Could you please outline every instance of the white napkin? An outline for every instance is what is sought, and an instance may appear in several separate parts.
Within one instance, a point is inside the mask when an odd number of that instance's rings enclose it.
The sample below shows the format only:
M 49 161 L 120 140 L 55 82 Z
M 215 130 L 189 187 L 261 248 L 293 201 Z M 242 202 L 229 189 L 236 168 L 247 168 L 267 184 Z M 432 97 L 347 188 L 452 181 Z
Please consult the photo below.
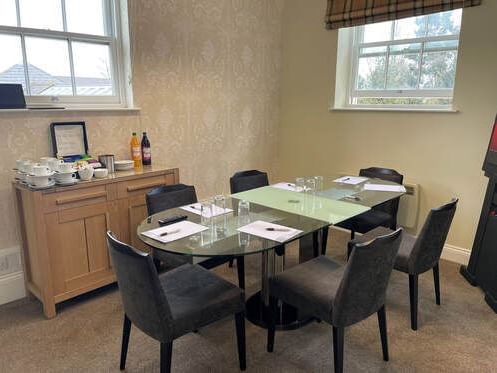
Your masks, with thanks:
M 364 190 L 375 191 L 395 192 L 399 192 L 404 193 L 407 191 L 403 185 L 394 185 L 374 184 L 365 184 L 364 186 Z
M 229 213 L 233 211 L 232 209 L 226 208 L 222 208 L 213 204 L 212 205 L 212 213 L 206 214 L 203 216 L 208 218 L 213 217 Z M 189 212 L 199 215 L 201 215 L 201 203 L 196 203 L 192 204 L 180 207 L 182 209 Z
M 353 185 L 357 185 L 369 179 L 366 177 L 348 176 L 344 176 L 334 180 L 334 182 L 348 184 Z
M 281 225 L 276 224 L 263 221 L 256 221 L 241 227 L 237 229 L 237 231 L 253 235 L 267 239 L 279 242 L 284 242 L 303 232 L 299 230 Z M 273 230 L 269 230 L 266 228 L 275 229 Z
M 167 243 L 201 232 L 209 228 L 186 220 L 179 222 L 140 233 L 143 235 L 163 243 Z M 162 235 L 163 233 L 167 233 L 166 235 Z

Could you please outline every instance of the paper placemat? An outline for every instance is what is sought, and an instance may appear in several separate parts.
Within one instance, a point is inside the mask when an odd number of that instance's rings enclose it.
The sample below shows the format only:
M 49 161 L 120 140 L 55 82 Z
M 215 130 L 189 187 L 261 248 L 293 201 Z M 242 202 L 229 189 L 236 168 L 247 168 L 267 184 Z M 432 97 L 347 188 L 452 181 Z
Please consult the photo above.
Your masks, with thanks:
M 180 222 L 143 232 L 141 234 L 148 237 L 163 243 L 171 242 L 203 231 L 209 228 L 186 220 Z
M 296 186 L 293 183 L 281 182 L 279 183 L 278 183 L 271 185 L 271 187 L 279 189 L 287 190 L 292 191 L 298 191 Z
M 368 178 L 367 177 L 349 176 L 344 176 L 334 180 L 334 182 L 346 184 L 355 185 L 359 184 L 368 180 Z
M 364 190 L 375 191 L 395 192 L 399 192 L 404 193 L 407 191 L 403 185 L 394 185 L 374 184 L 365 184 L 364 186 Z
M 287 241 L 293 237 L 303 232 L 303 231 L 281 225 L 263 221 L 256 221 L 241 227 L 237 229 L 237 231 L 253 235 L 274 241 L 283 243 Z
M 208 218 L 210 217 L 214 217 L 232 212 L 233 212 L 233 210 L 228 208 L 222 208 L 213 204 L 212 207 L 213 212 L 205 215 L 204 216 Z M 199 215 L 201 215 L 201 203 L 196 203 L 192 204 L 180 207 L 182 209 L 189 212 Z

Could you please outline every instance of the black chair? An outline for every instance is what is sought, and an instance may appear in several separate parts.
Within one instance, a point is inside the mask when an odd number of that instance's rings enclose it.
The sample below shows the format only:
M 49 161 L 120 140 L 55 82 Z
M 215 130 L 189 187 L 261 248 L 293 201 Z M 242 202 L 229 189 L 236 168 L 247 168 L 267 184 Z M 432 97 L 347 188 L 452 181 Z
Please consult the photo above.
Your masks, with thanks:
M 171 366 L 173 340 L 183 335 L 231 315 L 235 314 L 240 369 L 245 371 L 246 365 L 245 348 L 244 291 L 200 267 L 186 264 L 159 276 L 151 258 L 148 254 L 138 251 L 116 239 L 110 231 L 107 234 L 107 241 L 121 296 L 125 315 L 124 316 L 120 369 L 125 369 L 131 326 L 133 324 L 146 334 L 160 342 L 160 372 L 170 372 Z
M 400 197 L 399 197 L 376 206 L 369 211 L 339 224 L 340 227 L 348 229 L 351 231 L 351 238 L 354 238 L 356 232 L 365 233 L 379 226 L 387 227 L 393 230 L 397 229 L 397 214 L 399 205 Z M 397 183 L 398 184 L 402 184 L 403 180 L 403 175 L 392 169 L 375 167 L 372 167 L 360 170 L 359 175 L 370 178 L 376 178 Z
M 195 203 L 198 201 L 194 186 L 182 184 L 175 184 L 173 185 L 165 185 L 157 187 L 148 192 L 146 196 L 147 209 L 149 216 L 158 212 L 173 208 Z M 153 257 L 163 263 L 167 269 L 173 268 L 186 263 L 192 263 L 192 257 L 172 254 L 161 250 L 153 249 Z M 230 261 L 233 259 L 230 255 L 225 257 L 217 257 L 205 259 L 197 264 L 207 269 L 210 269 Z M 244 289 L 245 285 L 244 260 L 242 255 L 237 258 L 237 267 L 239 287 Z
M 269 185 L 268 176 L 266 172 L 262 172 L 257 170 L 249 170 L 245 171 L 236 172 L 230 179 L 230 189 L 232 194 L 233 194 Z
M 408 274 L 409 278 L 410 309 L 411 317 L 411 328 L 417 331 L 418 288 L 418 276 L 423 273 L 433 269 L 436 304 L 440 305 L 439 260 L 456 210 L 458 199 L 453 199 L 448 203 L 443 205 L 430 211 L 421 231 L 417 237 L 408 234 L 404 234 L 396 260 L 395 265 L 395 269 Z M 387 234 L 392 231 L 382 227 L 378 227 L 357 239 L 349 242 L 351 246 L 355 244 L 368 241 L 378 235 L 382 235 Z
M 267 338 L 267 352 L 273 352 L 275 332 L 275 315 L 277 300 L 290 304 L 302 311 L 328 323 L 333 326 L 333 344 L 335 372 L 343 372 L 344 328 L 365 319 L 371 315 L 377 312 L 384 360 L 388 361 L 389 357 L 388 352 L 385 300 L 387 286 L 394 265 L 395 259 L 401 240 L 402 229 L 384 236 L 377 237 L 372 241 L 355 245 L 349 261 L 345 266 L 341 266 L 325 256 L 321 256 L 291 268 L 271 278 L 269 284 L 271 318 Z

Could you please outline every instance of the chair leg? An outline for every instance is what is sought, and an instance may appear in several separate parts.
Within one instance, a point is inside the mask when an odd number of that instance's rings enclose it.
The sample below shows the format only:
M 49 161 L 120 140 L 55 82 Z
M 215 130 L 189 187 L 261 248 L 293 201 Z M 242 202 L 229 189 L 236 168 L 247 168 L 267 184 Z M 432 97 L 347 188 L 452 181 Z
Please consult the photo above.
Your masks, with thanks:
M 172 347 L 173 343 L 172 341 L 170 342 L 165 342 L 161 343 L 160 352 L 160 372 L 163 373 L 170 373 L 171 371 L 172 353 Z
M 439 305 L 441 304 L 440 297 L 440 288 L 439 271 L 439 267 L 438 262 L 433 268 L 434 285 L 435 289 L 436 304 Z
M 246 368 L 246 356 L 245 333 L 245 316 L 244 312 L 242 312 L 235 314 L 236 331 L 237 337 L 237 343 L 239 359 L 239 364 L 240 370 L 244 371 Z
M 352 241 L 355 237 L 355 232 L 356 231 L 352 230 L 350 232 L 350 238 Z
M 387 326 L 386 317 L 385 306 L 383 305 L 378 311 L 377 313 L 380 333 L 382 348 L 383 356 L 383 360 L 385 361 L 389 361 L 388 343 L 387 334 Z
M 131 328 L 131 322 L 125 313 L 124 318 L 123 326 L 122 345 L 121 351 L 120 366 L 120 370 L 124 370 L 125 368 L 129 341 Z
M 277 302 L 277 298 L 270 296 L 269 301 L 269 305 L 268 309 L 269 315 L 269 319 L 267 335 L 267 352 L 273 352 L 274 348 L 275 333 L 276 327 Z
M 245 275 L 244 260 L 244 256 L 238 256 L 236 260 L 237 260 L 237 270 L 239 287 L 242 289 L 245 289 Z
M 334 365 L 334 373 L 343 373 L 344 346 L 344 327 L 333 327 L 333 343 Z
M 411 324 L 411 329 L 413 330 L 417 330 L 417 319 L 418 297 L 418 275 L 409 275 L 409 284 L 410 302 Z
M 230 259 L 229 262 L 229 267 L 232 268 L 233 266 L 234 259 Z
M 321 239 L 322 237 L 321 244 L 321 255 L 326 255 L 329 229 L 330 228 L 326 227 L 322 229 L 322 234 Z

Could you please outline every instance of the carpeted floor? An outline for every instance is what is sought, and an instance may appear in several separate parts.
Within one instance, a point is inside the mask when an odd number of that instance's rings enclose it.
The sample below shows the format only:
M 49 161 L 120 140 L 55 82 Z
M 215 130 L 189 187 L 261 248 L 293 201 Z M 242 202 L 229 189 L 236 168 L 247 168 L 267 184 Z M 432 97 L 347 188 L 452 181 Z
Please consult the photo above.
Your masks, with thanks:
M 441 261 L 442 306 L 437 306 L 434 301 L 432 273 L 421 275 L 419 285 L 419 331 L 413 332 L 409 326 L 408 280 L 405 274 L 393 272 L 388 293 L 387 313 L 390 354 L 390 362 L 383 362 L 376 316 L 346 329 L 345 344 L 345 372 L 497 372 L 497 317 L 484 302 L 481 291 L 470 286 L 458 273 L 458 264 Z M 59 305 L 57 318 L 48 321 L 43 317 L 41 305 L 37 300 L 23 300 L 0 307 L 0 372 L 118 372 L 122 318 L 119 294 L 115 285 L 100 290 Z M 265 351 L 266 331 L 247 322 L 247 372 L 311 372 L 332 371 L 331 327 L 324 323 L 313 323 L 296 331 L 276 332 L 275 353 L 270 354 Z M 226 319 L 175 341 L 173 352 L 173 372 L 238 372 L 234 324 L 232 320 Z M 133 327 L 131 337 L 126 372 L 159 372 L 159 344 Z M 247 264 L 247 286 L 249 294 L 258 289 L 260 258 L 252 255 Z M 332 231 L 329 255 L 343 262 L 346 237 L 342 232 Z M 229 269 L 226 264 L 215 271 L 233 282 L 236 277 L 236 269 Z M 293 248 L 288 255 L 288 263 L 296 260 L 290 255 L 297 250 Z

